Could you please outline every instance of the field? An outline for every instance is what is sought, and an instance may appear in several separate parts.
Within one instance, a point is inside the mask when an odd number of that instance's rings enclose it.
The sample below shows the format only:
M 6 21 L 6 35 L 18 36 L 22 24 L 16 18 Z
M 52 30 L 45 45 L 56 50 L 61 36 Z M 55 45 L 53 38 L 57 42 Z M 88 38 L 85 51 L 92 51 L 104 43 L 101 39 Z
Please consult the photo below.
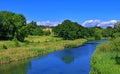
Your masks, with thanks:
M 120 38 L 117 38 L 113 40 L 106 43 L 104 43 L 98 46 L 92 58 L 91 63 L 92 69 L 90 73 L 91 74 L 120 74 Z
M 20 42 L 16 40 L 8 41 L 0 41 L 0 64 L 9 63 L 17 61 L 23 60 L 34 57 L 44 55 L 49 53 L 50 52 L 51 52 L 64 49 L 67 48 L 75 47 L 79 46 L 83 44 L 88 40 L 84 39 L 70 40 L 63 40 L 62 38 L 58 38 L 50 36 L 30 36 L 26 38 L 24 42 Z

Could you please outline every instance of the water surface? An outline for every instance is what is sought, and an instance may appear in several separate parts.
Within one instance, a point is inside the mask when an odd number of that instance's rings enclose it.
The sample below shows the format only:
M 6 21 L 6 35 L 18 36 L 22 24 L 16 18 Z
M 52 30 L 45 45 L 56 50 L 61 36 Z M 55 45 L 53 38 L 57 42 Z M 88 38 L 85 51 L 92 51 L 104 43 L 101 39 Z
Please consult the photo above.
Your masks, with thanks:
M 56 52 L 50 53 L 47 55 L 41 57 L 33 58 L 35 59 L 20 62 L 12 63 L 13 64 L 8 64 L 1 66 L 0 67 L 0 74 L 89 74 L 89 73 L 91 69 L 90 65 L 90 61 L 91 57 L 95 50 L 97 45 L 101 43 L 108 41 L 106 40 L 94 40 L 92 41 L 87 41 L 89 42 L 84 45 L 76 48 L 74 48 L 62 50 Z

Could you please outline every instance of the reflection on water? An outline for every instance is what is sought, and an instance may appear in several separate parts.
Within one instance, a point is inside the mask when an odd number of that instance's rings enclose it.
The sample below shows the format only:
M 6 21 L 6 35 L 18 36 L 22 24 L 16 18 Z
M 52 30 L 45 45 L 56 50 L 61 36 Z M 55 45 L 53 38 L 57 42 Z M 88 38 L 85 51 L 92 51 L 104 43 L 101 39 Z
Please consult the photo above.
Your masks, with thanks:
M 95 41 L 90 41 L 83 46 L 76 48 L 67 49 L 51 53 L 45 56 L 36 58 L 34 59 L 21 62 L 20 62 L 9 64 L 4 65 L 0 66 L 0 74 L 89 74 L 90 69 L 91 71 L 90 64 L 90 60 L 93 53 L 95 49 L 99 42 L 100 43 L 107 41 L 105 40 L 99 40 L 97 41 L 93 40 Z
M 29 60 L 25 61 L 15 62 L 14 63 L 2 65 L 0 67 L 0 74 L 26 74 L 26 72 L 27 74 L 26 69 L 31 66 L 31 64 Z
M 63 57 L 62 60 L 67 64 L 68 62 L 68 64 L 74 61 L 74 57 Z

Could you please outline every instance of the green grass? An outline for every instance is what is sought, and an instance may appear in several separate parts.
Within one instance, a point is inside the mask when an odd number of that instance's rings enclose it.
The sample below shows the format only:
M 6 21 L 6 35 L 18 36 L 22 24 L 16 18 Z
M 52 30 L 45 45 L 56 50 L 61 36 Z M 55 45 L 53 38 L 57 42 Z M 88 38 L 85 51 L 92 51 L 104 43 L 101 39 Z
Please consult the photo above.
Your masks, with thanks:
M 92 69 L 90 73 L 91 74 L 120 74 L 120 38 L 117 38 L 113 40 L 106 43 L 104 43 L 98 46 L 93 56 L 92 55 L 91 63 Z
M 26 59 L 35 57 L 44 55 L 49 53 L 55 51 L 61 50 L 69 47 L 70 44 L 72 47 L 76 47 L 84 44 L 87 40 L 85 39 L 69 40 L 63 40 L 62 38 L 58 38 L 50 36 L 30 36 L 24 40 L 26 41 L 24 42 L 17 42 L 13 40 L 14 41 L 0 41 L 0 64 L 9 63 L 16 61 L 24 60 Z M 7 48 L 8 49 L 4 49 L 3 46 L 4 44 Z

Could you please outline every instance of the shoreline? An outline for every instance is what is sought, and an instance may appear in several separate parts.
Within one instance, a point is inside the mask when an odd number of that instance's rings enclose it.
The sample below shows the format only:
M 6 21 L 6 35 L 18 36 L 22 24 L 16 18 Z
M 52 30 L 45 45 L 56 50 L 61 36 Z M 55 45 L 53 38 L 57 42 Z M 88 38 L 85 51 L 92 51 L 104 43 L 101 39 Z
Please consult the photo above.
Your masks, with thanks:
M 85 39 L 79 39 L 75 40 L 67 40 L 53 41 L 54 42 L 50 41 L 46 42 L 41 42 L 37 44 L 33 45 L 17 47 L 18 48 L 14 48 L 10 49 L 12 48 L 4 50 L 0 50 L 1 51 L 0 54 L 0 65 L 4 64 L 8 64 L 12 62 L 15 62 L 23 60 L 31 59 L 38 56 L 42 56 L 48 54 L 48 53 L 60 50 L 64 50 L 66 48 L 72 48 L 80 46 L 87 42 L 87 40 Z
M 120 37 L 115 39 L 114 39 L 108 42 L 98 45 L 92 57 L 90 62 L 91 66 L 92 70 L 91 68 L 90 74 L 119 74 L 120 72 L 120 68 L 119 70 L 120 64 L 120 51 L 119 53 L 120 50 L 120 46 L 119 48 L 120 44 L 119 45 L 120 41 Z

